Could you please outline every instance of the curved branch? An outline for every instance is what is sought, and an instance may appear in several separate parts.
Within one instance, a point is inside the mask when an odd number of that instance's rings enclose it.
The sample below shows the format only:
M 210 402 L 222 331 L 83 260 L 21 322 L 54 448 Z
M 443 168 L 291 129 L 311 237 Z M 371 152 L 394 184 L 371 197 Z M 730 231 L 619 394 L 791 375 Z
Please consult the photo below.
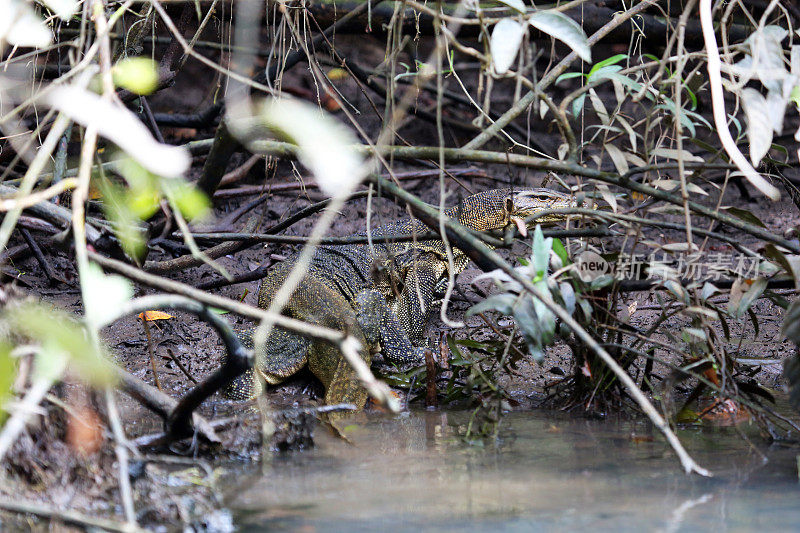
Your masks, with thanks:
M 235 379 L 252 366 L 252 354 L 246 350 L 227 322 L 211 311 L 209 307 L 187 297 L 171 295 L 149 295 L 128 302 L 118 310 L 116 314 L 104 317 L 104 323 L 98 327 L 105 326 L 127 315 L 155 309 L 175 308 L 192 313 L 211 325 L 219 335 L 225 345 L 227 355 L 222 366 L 211 375 L 192 389 L 180 399 L 174 407 L 170 406 L 169 411 L 161 413 L 165 420 L 165 432 L 169 440 L 177 440 L 191 436 L 193 432 L 190 420 L 194 412 L 203 401 Z M 206 436 L 213 435 L 213 429 L 209 428 L 201 432 Z

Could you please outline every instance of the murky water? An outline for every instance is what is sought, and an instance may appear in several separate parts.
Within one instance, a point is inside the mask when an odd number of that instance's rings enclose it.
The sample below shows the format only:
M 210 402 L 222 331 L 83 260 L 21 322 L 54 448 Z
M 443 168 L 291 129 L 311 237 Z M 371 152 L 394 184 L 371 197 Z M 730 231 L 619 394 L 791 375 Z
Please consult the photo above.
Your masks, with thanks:
M 662 439 L 643 422 L 578 420 L 541 412 L 512 413 L 505 418 L 499 444 L 482 448 L 465 444 L 456 437 L 459 424 L 466 424 L 468 413 L 414 412 L 393 418 L 365 417 L 351 433 L 354 446 L 323 437 L 316 450 L 280 456 L 262 470 L 242 479 L 227 502 L 242 530 L 315 531 L 456 531 L 471 530 L 514 531 L 581 529 L 593 528 L 618 531 L 660 530 L 665 531 L 788 531 L 800 529 L 800 488 L 796 447 L 765 445 L 752 428 L 744 427 L 761 456 L 732 428 L 684 430 L 679 435 L 692 456 L 715 475 L 710 479 L 683 475 L 677 460 Z

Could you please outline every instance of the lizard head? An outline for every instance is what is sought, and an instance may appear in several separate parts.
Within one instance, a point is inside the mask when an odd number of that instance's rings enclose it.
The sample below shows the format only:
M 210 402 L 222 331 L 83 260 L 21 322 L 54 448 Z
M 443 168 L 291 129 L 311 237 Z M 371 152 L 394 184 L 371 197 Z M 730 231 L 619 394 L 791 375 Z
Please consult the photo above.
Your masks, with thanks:
M 513 201 L 514 214 L 509 215 L 519 218 L 524 219 L 546 209 L 555 209 L 577 207 L 576 199 L 571 195 L 544 188 L 533 188 L 529 189 L 523 189 L 516 192 Z M 535 223 L 545 225 L 559 222 L 565 219 L 567 215 L 559 214 L 549 214 L 536 219 Z
M 463 225 L 479 231 L 503 228 L 514 219 L 524 219 L 542 210 L 575 207 L 576 203 L 571 195 L 543 188 L 522 188 L 520 189 L 499 189 L 486 191 L 464 198 L 457 207 L 456 216 Z M 539 224 L 549 224 L 565 219 L 565 215 L 552 214 L 535 220 Z

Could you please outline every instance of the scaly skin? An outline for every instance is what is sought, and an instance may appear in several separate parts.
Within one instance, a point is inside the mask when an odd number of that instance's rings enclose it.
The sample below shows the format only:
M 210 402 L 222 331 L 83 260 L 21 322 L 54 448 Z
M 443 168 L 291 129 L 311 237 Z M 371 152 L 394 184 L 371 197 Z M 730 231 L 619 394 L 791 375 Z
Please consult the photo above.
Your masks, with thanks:
M 428 232 L 427 226 L 415 219 L 407 219 L 372 230 L 372 247 L 365 244 L 319 247 L 311 261 L 307 273 L 282 312 L 288 316 L 350 333 L 362 344 L 361 357 L 370 365 L 373 353 L 381 351 L 387 360 L 398 365 L 421 364 L 424 360 L 423 333 L 435 299 L 436 287 L 448 274 L 448 262 L 444 243 L 440 240 L 395 243 L 387 241 L 386 236 Z M 268 339 L 265 356 L 256 361 L 255 369 L 268 384 L 278 384 L 307 365 L 324 386 L 326 404 L 351 402 L 361 409 L 368 396 L 350 367 L 335 346 L 275 328 Z M 545 189 L 497 189 L 474 194 L 446 211 L 447 216 L 472 229 L 481 231 L 503 228 L 515 217 L 524 218 L 544 209 L 575 206 L 570 196 Z M 260 284 L 258 306 L 266 309 L 295 264 L 295 256 L 275 267 Z M 246 375 L 233 383 L 227 394 L 240 398 L 253 397 L 253 375 Z M 470 261 L 460 250 L 453 248 L 455 274 L 461 272 Z M 554 216 L 538 220 L 542 224 L 557 222 L 564 217 Z

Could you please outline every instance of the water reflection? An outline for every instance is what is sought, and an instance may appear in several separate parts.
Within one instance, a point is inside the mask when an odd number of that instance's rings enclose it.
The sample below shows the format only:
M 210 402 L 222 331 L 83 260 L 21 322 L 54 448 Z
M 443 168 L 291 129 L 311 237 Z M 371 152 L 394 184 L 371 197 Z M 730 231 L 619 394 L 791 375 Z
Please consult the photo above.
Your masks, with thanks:
M 797 448 L 766 446 L 753 432 L 754 449 L 731 428 L 682 431 L 680 436 L 693 457 L 716 475 L 710 479 L 685 476 L 665 443 L 645 422 L 577 420 L 540 412 L 513 413 L 506 417 L 498 444 L 481 448 L 464 444 L 457 436 L 468 422 L 468 412 L 415 412 L 392 418 L 361 416 L 348 430 L 353 446 L 320 435 L 318 449 L 280 457 L 236 486 L 228 501 L 244 531 L 260 529 L 326 531 L 425 530 L 446 531 L 485 528 L 504 531 L 582 528 L 677 531 L 691 530 L 794 529 L 800 524 Z

